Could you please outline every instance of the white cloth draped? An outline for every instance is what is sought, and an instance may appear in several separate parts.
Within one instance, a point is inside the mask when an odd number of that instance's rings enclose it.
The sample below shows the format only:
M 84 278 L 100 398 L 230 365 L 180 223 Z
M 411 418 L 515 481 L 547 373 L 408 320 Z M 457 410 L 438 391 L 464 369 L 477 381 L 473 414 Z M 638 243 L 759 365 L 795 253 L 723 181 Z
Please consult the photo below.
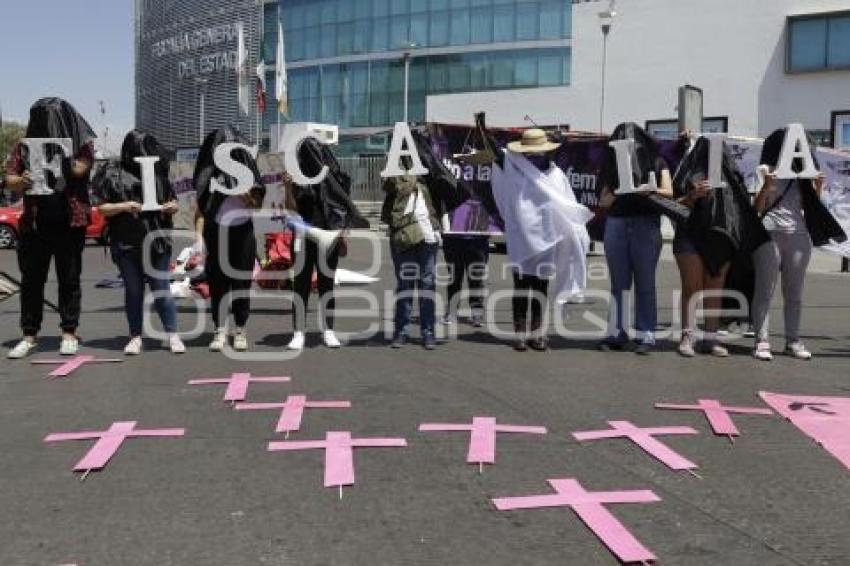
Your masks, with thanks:
M 583 293 L 586 287 L 587 265 L 586 256 L 591 242 L 585 224 L 595 216 L 588 208 L 578 203 L 566 175 L 554 163 L 548 171 L 541 171 L 520 154 L 505 152 L 504 167 L 493 164 L 492 187 L 495 200 L 505 224 L 505 235 L 509 259 L 521 274 L 555 279 L 553 289 L 557 302 L 566 302 L 569 297 Z

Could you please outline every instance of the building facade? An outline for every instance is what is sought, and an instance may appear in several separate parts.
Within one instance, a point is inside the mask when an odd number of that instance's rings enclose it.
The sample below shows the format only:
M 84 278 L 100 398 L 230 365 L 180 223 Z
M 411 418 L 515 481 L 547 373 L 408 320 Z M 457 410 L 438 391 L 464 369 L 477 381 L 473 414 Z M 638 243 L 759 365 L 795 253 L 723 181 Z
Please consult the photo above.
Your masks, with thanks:
M 704 91 L 704 114 L 726 124 L 730 134 L 761 137 L 791 122 L 800 122 L 822 142 L 850 147 L 850 2 L 843 0 L 623 0 L 616 3 L 616 14 L 607 42 L 605 107 L 600 126 L 603 44 L 599 13 L 608 8 L 609 2 L 575 2 L 572 7 L 572 76 L 569 86 L 522 91 L 515 90 L 470 94 L 447 94 L 428 96 L 428 120 L 469 124 L 473 111 L 485 110 L 492 125 L 519 126 L 529 112 L 537 122 L 550 124 L 567 123 L 575 130 L 608 131 L 622 121 L 668 125 L 677 115 L 677 88 L 685 84 L 695 85 Z
M 237 62 L 241 27 L 247 61 L 256 63 L 260 51 L 262 6 L 257 0 L 135 0 L 135 57 L 136 127 L 152 133 L 169 148 L 197 147 L 204 134 L 217 127 L 228 124 L 236 125 L 252 142 L 257 139 L 258 125 L 257 99 L 252 80 L 247 90 L 247 113 L 240 109 L 237 93 Z
M 471 123 L 474 112 L 484 110 L 493 126 L 568 125 L 572 130 L 607 131 L 623 120 L 647 124 L 659 132 L 674 131 L 678 87 L 688 83 L 704 90 L 706 128 L 725 129 L 735 135 L 762 136 L 789 122 L 801 122 L 822 141 L 850 144 L 850 7 L 847 0 L 620 0 L 605 50 L 598 14 L 611 6 L 606 0 L 137 0 L 137 124 L 156 133 L 174 147 L 198 145 L 202 98 L 207 128 L 234 122 L 250 136 L 266 140 L 274 124 L 298 121 L 338 124 L 348 151 L 382 152 L 390 125 L 407 117 L 412 122 Z M 265 115 L 259 117 L 253 96 L 248 117 L 237 112 L 234 26 L 243 24 L 251 70 L 262 56 L 266 63 L 267 102 Z M 276 111 L 274 69 L 280 23 L 283 29 L 290 115 L 282 118 Z M 605 104 L 602 110 L 603 62 L 605 67 Z
M 266 58 L 273 61 L 277 49 L 277 18 L 283 23 L 291 115 L 296 120 L 338 124 L 344 134 L 355 136 L 384 131 L 394 122 L 404 120 L 407 99 L 409 121 L 422 122 L 426 117 L 426 99 L 432 95 L 569 85 L 570 77 L 571 4 L 564 0 L 285 0 L 265 4 Z M 271 105 L 264 122 L 267 126 L 277 119 Z

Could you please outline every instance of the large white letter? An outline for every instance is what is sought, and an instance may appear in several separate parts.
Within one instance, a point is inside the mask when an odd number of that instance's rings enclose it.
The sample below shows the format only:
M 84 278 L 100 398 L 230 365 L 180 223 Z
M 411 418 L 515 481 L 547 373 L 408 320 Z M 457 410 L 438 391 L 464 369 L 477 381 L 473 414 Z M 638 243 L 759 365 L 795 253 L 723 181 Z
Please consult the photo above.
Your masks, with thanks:
M 610 141 L 609 146 L 614 149 L 618 171 L 619 183 L 619 187 L 613 192 L 616 195 L 631 193 L 637 192 L 633 179 L 633 169 L 631 161 L 631 155 L 633 151 L 635 143 L 633 139 Z
M 22 138 L 22 144 L 28 148 L 29 168 L 32 179 L 32 187 L 26 194 L 33 196 L 54 194 L 53 190 L 49 187 L 45 173 L 49 171 L 53 173 L 57 179 L 62 178 L 61 157 L 56 154 L 49 163 L 46 159 L 44 150 L 46 146 L 53 145 L 61 148 L 65 156 L 70 156 L 73 152 L 73 140 L 66 138 Z
M 145 156 L 143 157 L 135 157 L 134 161 L 140 164 L 141 170 L 142 192 L 143 196 L 142 211 L 156 211 L 161 210 L 162 206 L 157 202 L 155 172 L 154 165 L 159 161 L 159 157 L 155 156 Z
M 409 175 L 421 176 L 428 174 L 428 170 L 423 166 L 416 147 L 408 124 L 404 122 L 396 122 L 392 140 L 385 169 L 381 173 L 381 178 L 395 177 Z M 410 157 L 413 165 L 411 169 L 406 171 L 401 168 L 400 158 L 404 156 Z M 406 143 L 407 149 L 403 149 Z
M 723 133 L 708 133 L 703 135 L 709 142 L 708 180 L 712 188 L 725 188 L 726 184 L 723 180 L 722 173 L 723 151 L 725 142 L 727 138 L 727 134 Z
M 810 146 L 802 124 L 797 123 L 788 125 L 784 142 L 775 174 L 778 179 L 813 179 L 818 177 L 819 173 L 813 159 Z M 792 169 L 792 163 L 795 158 L 803 159 L 804 169 L 801 173 L 795 173 Z
M 325 143 L 314 131 L 306 130 L 296 136 L 290 139 L 287 145 L 284 149 L 284 163 L 285 169 L 290 175 L 295 183 L 302 186 L 315 185 L 321 183 L 325 178 L 329 172 L 329 167 L 325 164 L 316 176 L 311 178 L 306 176 L 302 170 L 298 161 L 298 154 L 304 141 L 309 138 L 313 139 L 321 143 Z
M 247 194 L 255 184 L 254 173 L 248 166 L 233 159 L 232 152 L 237 149 L 247 151 L 252 157 L 256 158 L 259 147 L 252 148 L 243 144 L 231 142 L 226 142 L 217 146 L 214 152 L 214 163 L 217 168 L 236 179 L 236 185 L 232 190 L 223 185 L 214 177 L 211 181 L 211 190 L 232 196 Z

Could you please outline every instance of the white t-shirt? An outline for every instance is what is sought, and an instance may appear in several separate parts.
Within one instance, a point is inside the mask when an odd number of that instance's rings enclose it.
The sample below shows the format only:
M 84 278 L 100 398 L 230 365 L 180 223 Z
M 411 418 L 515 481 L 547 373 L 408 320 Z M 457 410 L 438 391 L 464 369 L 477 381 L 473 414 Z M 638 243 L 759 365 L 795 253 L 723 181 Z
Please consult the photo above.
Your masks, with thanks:
M 409 214 L 412 212 L 420 227 L 424 236 L 424 242 L 429 243 L 438 243 L 437 235 L 433 228 L 425 199 L 421 197 L 418 190 L 411 194 L 405 209 L 405 214 Z

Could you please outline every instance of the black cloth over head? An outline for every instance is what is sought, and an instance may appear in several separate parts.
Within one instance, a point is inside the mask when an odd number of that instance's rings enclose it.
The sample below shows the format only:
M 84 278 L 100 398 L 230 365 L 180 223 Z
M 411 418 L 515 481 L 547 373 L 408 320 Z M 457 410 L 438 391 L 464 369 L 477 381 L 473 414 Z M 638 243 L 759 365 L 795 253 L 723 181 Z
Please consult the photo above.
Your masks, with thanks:
M 46 97 L 35 102 L 30 109 L 30 116 L 25 135 L 26 138 L 64 138 L 72 140 L 72 156 L 62 156 L 61 163 L 63 182 L 59 182 L 52 172 L 46 172 L 47 185 L 55 191 L 53 194 L 27 198 L 37 198 L 36 224 L 43 226 L 65 224 L 69 215 L 68 204 L 68 195 L 60 194 L 66 191 L 73 193 L 84 193 L 88 191 L 88 178 L 83 179 L 73 177 L 71 169 L 71 158 L 78 155 L 84 147 L 97 137 L 93 129 L 69 102 L 57 97 Z M 46 146 L 45 151 L 45 159 L 52 161 L 60 149 L 55 146 Z M 28 147 L 20 146 L 25 169 L 31 170 Z
M 215 165 L 214 160 L 214 153 L 217 147 L 223 143 L 238 143 L 249 145 L 240 132 L 233 125 L 211 131 L 207 136 L 200 149 L 193 176 L 193 182 L 197 197 L 198 209 L 205 219 L 213 220 L 221 205 L 227 196 L 223 193 L 211 191 L 211 182 L 214 177 L 226 187 L 231 188 L 235 187 L 235 180 Z M 233 151 L 231 156 L 234 160 L 246 166 L 252 171 L 254 178 L 254 186 L 250 190 L 256 201 L 262 201 L 265 196 L 266 188 L 262 181 L 256 160 L 247 150 L 239 149 Z
M 685 229 L 701 256 L 709 272 L 714 276 L 739 253 L 748 254 L 767 241 L 769 237 L 751 203 L 745 182 L 724 145 L 722 164 L 722 177 L 726 187 L 715 187 L 709 195 L 696 201 L 689 218 L 679 229 Z M 709 178 L 710 141 L 702 136 L 696 142 L 692 149 L 683 159 L 673 180 L 674 193 L 676 197 L 684 197 L 699 183 Z
M 93 129 L 69 102 L 57 97 L 46 97 L 35 102 L 30 109 L 30 116 L 26 131 L 25 138 L 70 138 L 73 143 L 73 153 L 75 154 L 85 145 L 97 137 Z M 53 156 L 48 155 L 48 160 Z
M 800 179 L 796 181 L 799 185 L 805 222 L 809 233 L 815 246 L 823 246 L 831 242 L 840 243 L 847 241 L 847 236 L 842 227 L 822 202 L 814 187 L 814 182 L 810 179 Z M 787 134 L 787 127 L 775 131 L 765 139 L 760 160 L 760 164 L 773 168 L 777 167 L 781 153 Z M 816 167 L 820 168 L 814 149 L 816 145 L 811 137 L 807 134 L 808 143 L 811 151 L 811 155 Z M 803 169 L 803 159 L 795 158 L 792 163 L 792 171 L 800 173 Z M 776 190 L 785 191 L 788 181 L 778 180 L 779 186 Z
M 324 144 L 313 138 L 306 138 L 299 147 L 298 156 L 299 165 L 305 175 L 311 177 L 317 176 L 323 167 L 327 166 L 329 170 L 322 183 L 307 186 L 295 185 L 295 200 L 298 212 L 305 221 L 318 228 L 329 230 L 341 230 L 355 228 L 367 228 L 370 224 L 359 211 L 350 196 L 351 186 L 351 177 L 342 168 L 328 145 Z
M 670 170 L 667 162 L 660 153 L 657 140 L 635 123 L 620 123 L 610 137 L 609 142 L 630 139 L 635 141 L 630 157 L 633 174 L 633 184 L 637 187 L 648 182 L 651 173 L 655 173 L 656 181 L 660 184 L 663 170 Z M 683 207 L 674 202 L 659 195 L 622 195 L 616 197 L 607 214 L 614 217 L 621 217 L 665 214 L 678 221 L 685 219 L 689 212 Z M 600 175 L 600 187 L 615 190 L 621 186 L 615 150 L 609 146 L 606 150 L 606 155 Z
M 146 157 L 155 156 L 161 159 L 154 166 L 157 202 L 162 205 L 177 198 L 168 177 L 170 154 L 158 141 L 154 136 L 138 130 L 133 130 L 125 136 L 119 160 L 110 160 L 100 168 L 93 181 L 93 188 L 99 198 L 108 203 L 143 202 L 141 166 L 133 160 L 137 157 Z M 155 210 L 134 215 L 127 213 L 122 213 L 109 218 L 110 238 L 114 245 L 137 248 L 141 247 L 147 233 L 162 230 L 169 230 L 174 226 L 171 217 Z M 154 239 L 153 245 L 156 252 L 170 251 L 170 241 L 165 237 Z

